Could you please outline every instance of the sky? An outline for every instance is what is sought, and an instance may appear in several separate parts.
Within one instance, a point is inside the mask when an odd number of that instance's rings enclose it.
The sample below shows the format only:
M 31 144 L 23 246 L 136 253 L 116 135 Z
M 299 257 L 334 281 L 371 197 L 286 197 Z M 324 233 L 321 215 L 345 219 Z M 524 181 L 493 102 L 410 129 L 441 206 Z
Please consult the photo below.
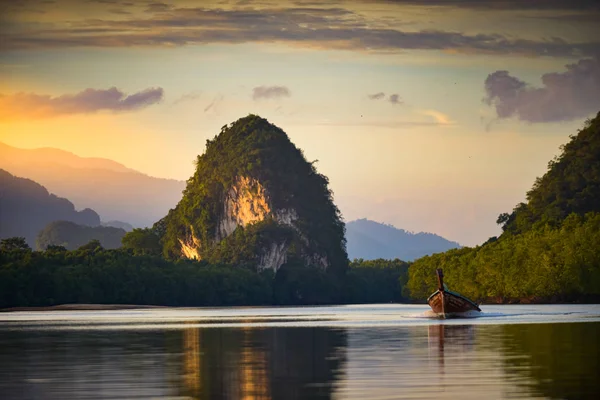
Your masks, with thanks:
M 347 221 L 364 217 L 415 232 L 433 232 L 465 245 L 476 245 L 501 232 L 495 218 L 524 200 L 536 177 L 545 173 L 548 162 L 600 107 L 600 3 L 596 1 L 440 0 L 286 1 L 245 1 L 23 0 L 19 2 L 0 0 L 0 142 L 23 148 L 54 147 L 86 157 L 105 157 L 152 176 L 184 180 L 193 174 L 194 159 L 223 126 L 254 112 L 280 127 L 330 181 L 335 201 Z

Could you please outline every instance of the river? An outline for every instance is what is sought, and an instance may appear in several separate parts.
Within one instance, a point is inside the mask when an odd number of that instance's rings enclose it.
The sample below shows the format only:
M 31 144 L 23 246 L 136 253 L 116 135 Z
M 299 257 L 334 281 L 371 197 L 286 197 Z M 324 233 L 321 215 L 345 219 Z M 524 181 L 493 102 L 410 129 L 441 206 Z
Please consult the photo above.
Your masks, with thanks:
M 387 304 L 315 307 L 213 308 L 167 308 L 138 310 L 18 312 L 0 314 L 0 399 L 303 399 L 488 399 L 505 398 L 600 399 L 600 305 L 483 305 L 480 317 L 451 320 L 433 319 L 426 305 Z

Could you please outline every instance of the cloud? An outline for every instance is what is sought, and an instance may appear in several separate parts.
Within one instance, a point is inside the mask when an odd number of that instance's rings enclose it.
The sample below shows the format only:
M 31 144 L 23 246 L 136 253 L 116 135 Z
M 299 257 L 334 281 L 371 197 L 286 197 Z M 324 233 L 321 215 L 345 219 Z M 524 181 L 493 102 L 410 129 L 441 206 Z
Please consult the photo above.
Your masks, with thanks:
M 399 95 L 397 94 L 393 94 L 389 96 L 388 101 L 394 105 L 404 104 L 403 103 L 403 102 Z
M 55 97 L 31 93 L 18 93 L 10 95 L 0 95 L 0 118 L 5 120 L 27 118 L 47 118 L 64 115 L 83 114 L 105 111 L 120 112 L 135 111 L 160 102 L 163 97 L 163 89 L 159 87 L 146 89 L 128 96 L 114 87 L 105 90 L 89 88 L 75 94 L 67 94 Z
M 421 110 L 417 113 L 433 118 L 438 125 L 451 125 L 455 124 L 455 121 L 451 120 L 451 118 L 447 115 L 441 112 L 434 110 Z
M 253 92 L 252 97 L 254 100 L 265 99 L 272 99 L 286 97 L 291 97 L 291 92 L 287 87 L 283 86 L 261 86 L 253 88 Z
M 368 98 L 372 100 L 379 100 L 385 97 L 385 93 L 383 92 L 379 92 L 377 93 L 368 95 Z
M 128 11 L 120 9 L 111 9 L 107 11 L 113 14 L 122 15 L 132 15 L 132 13 Z
M 362 126 L 369 127 L 377 127 L 397 129 L 398 128 L 434 127 L 439 127 L 442 125 L 451 125 L 449 124 L 443 124 L 437 121 L 424 121 L 402 120 L 385 121 L 377 120 L 370 121 L 341 121 L 337 122 L 325 121 L 298 121 L 293 124 L 295 125 L 310 126 L 347 126 L 358 127 Z
M 388 100 L 391 104 L 396 105 L 404 104 L 403 103 L 403 102 L 399 95 L 400 94 L 393 94 L 389 95 Z M 385 94 L 384 92 L 377 92 L 379 93 L 369 94 L 368 97 L 371 100 L 380 100 L 384 99 L 386 95 Z
M 148 4 L 147 3 L 147 7 L 145 11 L 149 13 L 156 13 L 169 11 L 172 7 L 171 5 L 165 3 L 159 2 L 153 2 Z
M 51 26 L 15 22 L 10 30 L 1 32 L 3 39 L 2 50 L 79 47 L 179 46 L 216 43 L 269 43 L 276 42 L 311 48 L 379 52 L 401 52 L 405 50 L 442 50 L 466 53 L 563 57 L 600 55 L 600 38 L 592 36 L 578 43 L 568 42 L 562 38 L 528 39 L 491 33 L 479 34 L 434 30 L 407 31 L 400 29 L 398 23 L 386 19 L 369 16 L 340 7 L 323 8 L 307 7 L 218 9 L 214 8 L 173 7 L 167 12 L 152 13 L 126 19 L 90 19 L 70 21 L 57 21 Z
M 486 10 L 505 10 L 509 11 L 518 10 L 600 10 L 600 6 L 597 0 L 530 0 L 526 1 L 520 0 L 372 0 L 371 3 L 383 3 L 401 5 L 406 5 L 428 7 L 435 6 L 456 8 Z
M 573 64 L 566 65 L 567 71 L 544 74 L 541 78 L 543 87 L 534 87 L 502 70 L 489 74 L 485 82 L 486 97 L 483 102 L 494 107 L 498 118 L 506 118 L 515 117 L 520 120 L 534 123 L 567 121 L 586 117 L 600 109 L 600 59 L 583 59 Z

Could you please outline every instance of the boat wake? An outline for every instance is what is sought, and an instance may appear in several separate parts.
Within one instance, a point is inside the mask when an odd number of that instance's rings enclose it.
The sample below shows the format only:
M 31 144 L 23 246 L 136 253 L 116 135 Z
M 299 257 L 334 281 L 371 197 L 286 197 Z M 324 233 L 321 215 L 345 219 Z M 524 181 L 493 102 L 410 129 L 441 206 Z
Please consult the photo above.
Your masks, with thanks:
M 486 312 L 470 311 L 459 313 L 446 314 L 446 317 L 431 310 L 428 310 L 420 313 L 407 316 L 408 318 L 425 319 L 437 320 L 450 319 L 481 319 L 485 320 L 492 319 L 496 319 L 515 322 L 533 322 L 541 320 L 547 321 L 551 321 L 567 319 L 575 317 L 579 317 L 583 318 L 588 317 L 592 318 L 598 315 L 589 316 L 586 312 L 562 312 L 558 311 L 552 312 L 523 312 L 507 313 L 490 311 Z
M 460 318 L 480 318 L 487 315 L 483 312 L 473 310 L 457 313 L 448 313 L 444 316 L 443 314 L 435 312 L 431 310 L 424 311 L 426 312 L 411 316 L 416 318 L 433 319 L 437 319 Z

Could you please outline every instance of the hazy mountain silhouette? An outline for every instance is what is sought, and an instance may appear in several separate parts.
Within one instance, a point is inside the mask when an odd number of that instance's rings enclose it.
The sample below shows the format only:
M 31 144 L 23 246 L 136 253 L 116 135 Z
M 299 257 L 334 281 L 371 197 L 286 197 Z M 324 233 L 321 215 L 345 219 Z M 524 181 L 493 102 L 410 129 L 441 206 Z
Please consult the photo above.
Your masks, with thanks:
M 457 243 L 446 239 L 438 235 L 430 233 L 413 233 L 385 224 L 365 219 L 360 219 L 346 223 L 347 250 L 350 259 L 360 258 L 368 260 L 380 258 L 391 259 L 398 258 L 405 261 L 410 261 L 423 256 L 446 251 L 453 248 L 462 247 Z
M 127 232 L 131 231 L 135 228 L 130 224 L 122 221 L 110 220 L 112 221 L 103 222 L 100 224 L 104 227 L 112 227 L 122 229 Z
M 20 149 L 0 143 L 0 167 L 15 175 L 29 178 L 43 185 L 51 192 L 67 198 L 74 203 L 77 208 L 90 207 L 97 211 L 106 220 L 124 221 L 136 227 L 149 226 L 164 216 L 169 210 L 175 206 L 181 197 L 186 182 L 152 177 L 128 168 L 114 161 L 98 158 L 84 158 L 65 151 L 50 148 L 34 149 Z
M 69 200 L 50 194 L 45 187 L 31 180 L 14 176 L 4 170 L 0 169 L 0 238 L 17 237 L 25 237 L 29 245 L 33 248 L 38 232 L 51 221 L 62 220 L 70 221 L 81 225 L 96 226 L 100 225 L 100 217 L 95 211 L 88 208 L 81 211 L 76 211 L 74 206 Z
M 44 250 L 50 245 L 64 246 L 68 250 L 74 250 L 88 243 L 92 240 L 98 240 L 104 249 L 115 249 L 121 247 L 121 240 L 126 233 L 125 229 L 107 226 L 96 226 L 94 227 L 76 224 L 69 221 L 53 221 L 43 228 L 36 237 L 36 250 Z

